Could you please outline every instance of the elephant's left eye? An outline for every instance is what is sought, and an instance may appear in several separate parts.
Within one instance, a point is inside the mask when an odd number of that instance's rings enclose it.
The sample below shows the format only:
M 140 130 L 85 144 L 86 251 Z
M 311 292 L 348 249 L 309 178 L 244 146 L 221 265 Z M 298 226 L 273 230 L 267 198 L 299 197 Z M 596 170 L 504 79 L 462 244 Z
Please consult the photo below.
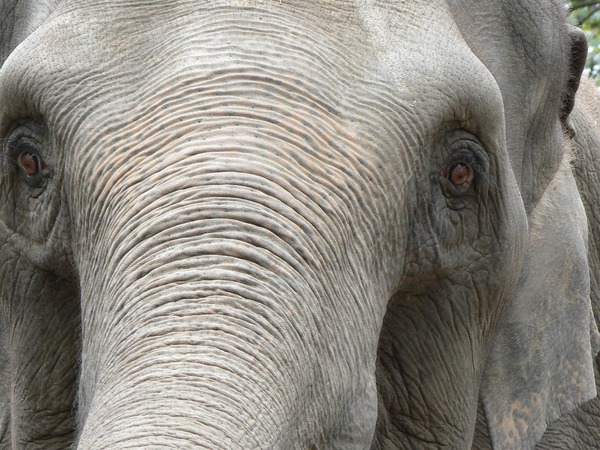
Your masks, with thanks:
M 489 157 L 479 139 L 471 133 L 463 129 L 456 129 L 446 135 L 441 154 L 443 158 L 434 162 L 434 169 L 432 181 L 435 180 L 435 184 L 445 198 L 445 205 L 452 210 L 457 211 L 471 208 L 487 193 L 490 185 L 490 162 Z
M 440 171 L 440 176 L 443 181 L 442 185 L 444 194 L 447 198 L 460 197 L 473 192 L 477 181 L 478 167 L 477 163 L 471 158 L 461 157 L 447 162 Z
M 450 181 L 455 188 L 464 191 L 470 188 L 475 178 L 475 170 L 469 162 L 463 161 L 457 161 L 442 169 L 442 175 Z

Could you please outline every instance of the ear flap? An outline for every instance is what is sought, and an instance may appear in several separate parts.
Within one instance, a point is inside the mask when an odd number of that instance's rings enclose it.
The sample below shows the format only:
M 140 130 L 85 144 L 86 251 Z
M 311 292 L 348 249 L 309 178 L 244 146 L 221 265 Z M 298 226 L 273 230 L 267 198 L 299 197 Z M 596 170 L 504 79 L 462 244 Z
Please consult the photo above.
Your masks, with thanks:
M 40 1 L 32 0 L 0 0 L 0 68 L 12 51 L 27 37 L 44 22 L 56 5 L 57 0 Z
M 562 105 L 560 113 L 560 119 L 563 124 L 566 122 L 567 118 L 573 109 L 575 102 L 575 97 L 585 65 L 588 49 L 587 39 L 582 30 L 571 25 L 567 25 L 570 44 L 570 52 L 569 71 L 567 83 L 562 98 Z
M 596 395 L 592 358 L 600 347 L 600 339 L 591 310 L 587 253 L 587 221 L 569 163 L 565 162 L 530 218 L 530 239 L 528 252 L 525 256 L 517 293 L 504 319 L 488 356 L 480 392 L 493 449 L 531 448 L 541 437 L 548 423 Z

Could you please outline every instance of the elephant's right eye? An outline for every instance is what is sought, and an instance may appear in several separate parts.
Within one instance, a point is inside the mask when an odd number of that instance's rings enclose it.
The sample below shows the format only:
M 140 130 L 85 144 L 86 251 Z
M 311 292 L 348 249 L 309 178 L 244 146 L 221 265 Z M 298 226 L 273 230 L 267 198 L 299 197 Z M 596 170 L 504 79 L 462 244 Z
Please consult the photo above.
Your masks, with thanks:
M 13 128 L 8 134 L 5 144 L 5 161 L 12 166 L 11 168 L 14 173 L 29 186 L 34 188 L 41 187 L 45 179 L 48 172 L 46 162 L 40 153 L 43 147 L 43 124 L 38 120 L 31 118 L 27 118 L 16 122 Z
M 39 155 L 34 152 L 29 150 L 25 150 L 19 154 L 17 160 L 17 164 L 22 173 L 27 177 L 34 177 L 38 175 L 46 166 L 44 161 Z

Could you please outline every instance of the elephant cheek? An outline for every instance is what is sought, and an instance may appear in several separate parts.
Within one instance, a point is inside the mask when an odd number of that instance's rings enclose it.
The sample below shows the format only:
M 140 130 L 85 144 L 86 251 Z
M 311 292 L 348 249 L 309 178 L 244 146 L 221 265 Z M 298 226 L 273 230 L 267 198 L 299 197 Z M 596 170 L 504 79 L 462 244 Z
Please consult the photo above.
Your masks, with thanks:
M 31 267 L 24 259 L 11 259 L 0 267 L 1 293 L 3 304 L 0 325 L 0 392 L 2 396 L 0 407 L 3 413 L 0 419 L 0 447 L 7 448 L 30 446 L 40 448 L 65 448 L 71 446 L 76 434 L 75 410 L 79 347 L 79 331 L 80 311 L 76 288 L 68 281 Z

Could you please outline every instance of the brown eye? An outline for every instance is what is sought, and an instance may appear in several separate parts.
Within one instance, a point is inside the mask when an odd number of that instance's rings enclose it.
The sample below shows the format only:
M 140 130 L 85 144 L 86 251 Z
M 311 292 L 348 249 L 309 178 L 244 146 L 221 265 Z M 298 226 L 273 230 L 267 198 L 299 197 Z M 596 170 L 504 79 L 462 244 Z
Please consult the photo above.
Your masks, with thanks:
M 46 166 L 44 160 L 40 156 L 33 152 L 29 151 L 25 151 L 20 153 L 17 159 L 17 163 L 21 171 L 28 177 L 34 177 L 40 173 Z
M 455 162 L 451 165 L 443 170 L 443 175 L 457 188 L 464 190 L 468 189 L 472 185 L 475 175 L 473 168 L 465 162 L 459 161 L 460 162 Z

